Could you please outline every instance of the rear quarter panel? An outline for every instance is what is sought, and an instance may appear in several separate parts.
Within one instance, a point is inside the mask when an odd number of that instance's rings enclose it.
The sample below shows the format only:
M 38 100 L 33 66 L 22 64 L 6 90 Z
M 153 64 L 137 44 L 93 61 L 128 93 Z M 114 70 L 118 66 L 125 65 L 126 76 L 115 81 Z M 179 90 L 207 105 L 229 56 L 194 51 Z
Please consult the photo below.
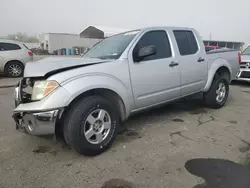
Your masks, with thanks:
M 0 71 L 3 72 L 4 70 L 5 65 L 10 61 L 19 61 L 23 63 L 25 66 L 26 62 L 28 62 L 33 60 L 32 56 L 29 56 L 28 51 L 29 50 L 23 49 L 19 49 L 21 50 L 5 51 L 0 52 Z
M 205 92 L 208 91 L 211 85 L 215 74 L 217 70 L 221 67 L 227 67 L 230 72 L 230 77 L 232 81 L 236 76 L 237 72 L 238 72 L 240 67 L 238 61 L 238 51 L 229 51 L 227 52 L 209 53 L 207 54 L 208 66 L 208 80 L 206 85 L 203 91 Z
M 21 61 L 20 58 L 22 56 L 20 56 L 22 49 L 18 50 L 8 51 L 4 51 L 0 52 L 1 62 L 0 67 L 0 71 L 3 72 L 4 72 L 4 68 L 7 62 L 8 63 L 10 61 L 14 60 L 18 60 L 22 62 L 23 63 L 22 59 Z

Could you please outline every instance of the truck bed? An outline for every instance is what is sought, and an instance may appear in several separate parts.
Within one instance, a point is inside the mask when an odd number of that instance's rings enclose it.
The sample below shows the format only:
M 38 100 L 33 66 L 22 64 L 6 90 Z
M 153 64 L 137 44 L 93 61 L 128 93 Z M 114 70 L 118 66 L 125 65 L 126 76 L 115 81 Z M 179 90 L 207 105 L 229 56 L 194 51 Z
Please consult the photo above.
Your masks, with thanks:
M 215 60 L 216 61 L 218 59 L 223 59 L 225 60 L 225 64 L 228 63 L 229 63 L 231 68 L 232 74 L 232 78 L 230 79 L 235 79 L 236 76 L 240 66 L 238 60 L 239 62 L 238 55 L 239 51 L 238 50 L 230 49 L 215 49 L 217 50 L 212 50 L 205 53 L 207 53 L 208 63 L 208 71 Z
M 238 50 L 225 48 L 220 48 L 222 49 L 217 49 L 211 50 L 205 53 L 209 54 L 220 53 L 226 52 L 230 52 L 235 51 L 233 52 L 237 51 L 238 53 Z

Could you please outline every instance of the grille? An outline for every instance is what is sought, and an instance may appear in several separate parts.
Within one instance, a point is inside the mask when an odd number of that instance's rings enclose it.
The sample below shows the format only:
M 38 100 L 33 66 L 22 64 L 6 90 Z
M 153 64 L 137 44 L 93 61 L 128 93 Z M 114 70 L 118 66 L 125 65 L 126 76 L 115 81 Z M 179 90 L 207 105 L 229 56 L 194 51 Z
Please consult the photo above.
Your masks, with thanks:
M 250 64 L 250 62 L 245 62 L 241 62 L 240 67 L 241 68 L 250 68 L 250 65 L 248 67 L 247 64 L 248 63 Z
M 26 103 L 31 102 L 31 98 L 32 90 L 33 85 L 32 84 L 27 82 L 27 78 L 26 80 L 25 78 L 21 80 L 19 84 L 20 84 L 20 102 L 22 103 Z
M 250 78 L 250 72 L 248 71 L 242 71 L 240 77 L 243 78 Z

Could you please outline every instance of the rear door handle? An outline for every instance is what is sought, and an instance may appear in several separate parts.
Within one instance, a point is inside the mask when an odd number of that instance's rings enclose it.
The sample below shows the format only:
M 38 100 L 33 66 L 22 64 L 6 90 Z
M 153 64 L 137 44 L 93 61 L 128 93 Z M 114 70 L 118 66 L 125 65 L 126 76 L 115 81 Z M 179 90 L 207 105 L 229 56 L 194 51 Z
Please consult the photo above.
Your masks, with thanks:
M 201 62 L 205 61 L 205 59 L 200 57 L 200 58 L 196 61 Z
M 179 64 L 175 62 L 171 62 L 169 65 L 169 67 L 172 67 L 180 65 Z

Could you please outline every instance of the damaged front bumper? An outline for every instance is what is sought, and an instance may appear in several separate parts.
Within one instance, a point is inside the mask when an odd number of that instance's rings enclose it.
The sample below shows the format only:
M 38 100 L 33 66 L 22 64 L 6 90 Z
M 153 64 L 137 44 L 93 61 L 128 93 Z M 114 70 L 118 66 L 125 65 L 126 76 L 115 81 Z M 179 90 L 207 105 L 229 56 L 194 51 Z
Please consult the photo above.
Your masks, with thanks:
M 16 129 L 21 130 L 22 130 L 27 133 L 34 135 L 48 135 L 55 134 L 56 123 L 59 121 L 61 116 L 64 109 L 63 107 L 59 108 L 52 108 L 50 109 L 46 108 L 38 109 L 34 107 L 40 106 L 42 105 L 35 105 L 34 106 L 35 102 L 27 102 L 28 94 L 22 91 L 23 87 L 23 81 L 20 81 L 14 91 L 15 111 L 14 109 L 13 116 L 12 116 L 16 124 Z
M 34 113 L 28 112 L 18 112 L 13 114 L 13 116 L 12 116 L 16 124 L 16 129 L 22 130 L 33 135 L 50 135 L 55 133 L 55 130 L 56 122 L 61 114 L 63 110 L 61 109 L 56 109 L 58 110 L 54 110 L 45 112 L 38 112 Z

